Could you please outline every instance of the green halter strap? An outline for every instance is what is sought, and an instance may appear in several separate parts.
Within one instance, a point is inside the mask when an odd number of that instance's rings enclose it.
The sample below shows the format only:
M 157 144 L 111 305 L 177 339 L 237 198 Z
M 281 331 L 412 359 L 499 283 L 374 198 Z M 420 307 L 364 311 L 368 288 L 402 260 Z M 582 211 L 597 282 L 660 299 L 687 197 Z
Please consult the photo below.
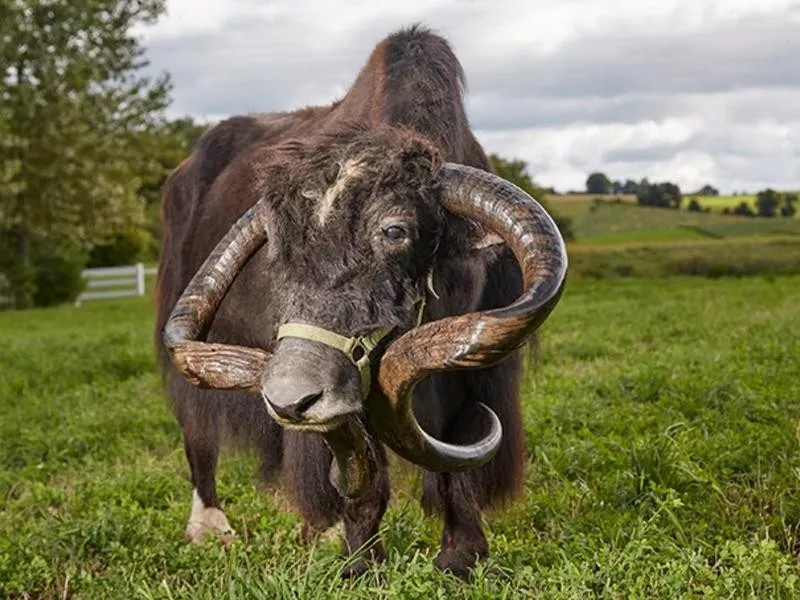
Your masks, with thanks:
M 359 371 L 364 397 L 368 395 L 371 382 L 370 355 L 380 342 L 394 327 L 383 327 L 361 336 L 347 338 L 323 328 L 308 324 L 300 323 L 286 323 L 278 329 L 277 340 L 287 337 L 303 338 L 322 343 L 335 348 L 343 352 Z
M 360 376 L 364 398 L 368 396 L 371 385 L 370 355 L 383 339 L 393 330 L 394 326 L 379 328 L 361 336 L 351 337 L 345 337 L 329 330 L 314 325 L 303 323 L 291 322 L 283 325 L 279 328 L 276 339 L 280 340 L 287 337 L 303 338 L 321 343 L 337 349 L 344 353 L 347 357 L 357 368 Z M 427 295 L 424 291 L 421 298 L 417 300 L 419 304 L 416 323 L 417 327 L 421 324 L 426 303 Z M 432 274 L 432 269 L 427 276 L 427 287 L 435 297 L 440 298 L 433 287 Z

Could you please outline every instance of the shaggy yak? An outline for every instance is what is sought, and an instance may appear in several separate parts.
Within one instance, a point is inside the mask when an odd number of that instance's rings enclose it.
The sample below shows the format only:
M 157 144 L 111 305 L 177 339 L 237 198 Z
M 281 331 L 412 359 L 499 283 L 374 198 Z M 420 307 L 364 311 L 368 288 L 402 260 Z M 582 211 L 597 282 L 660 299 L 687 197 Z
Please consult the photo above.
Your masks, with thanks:
M 463 106 L 463 69 L 446 40 L 419 25 L 394 32 L 377 45 L 345 96 L 332 104 L 279 113 L 231 117 L 205 132 L 191 155 L 167 178 L 162 199 L 163 245 L 158 274 L 156 338 L 160 363 L 183 437 L 194 489 L 187 534 L 195 542 L 208 532 L 223 537 L 234 535 L 217 496 L 215 474 L 221 439 L 252 443 L 260 452 L 263 477 L 279 476 L 303 519 L 304 540 L 342 520 L 351 575 L 386 556 L 377 532 L 390 495 L 386 447 L 423 470 L 422 504 L 427 514 L 442 514 L 444 525 L 436 566 L 464 578 L 488 550 L 480 512 L 515 495 L 522 488 L 525 448 L 520 415 L 521 352 L 561 297 L 567 266 L 564 242 L 553 220 L 531 196 L 492 173 L 486 154 L 471 131 Z

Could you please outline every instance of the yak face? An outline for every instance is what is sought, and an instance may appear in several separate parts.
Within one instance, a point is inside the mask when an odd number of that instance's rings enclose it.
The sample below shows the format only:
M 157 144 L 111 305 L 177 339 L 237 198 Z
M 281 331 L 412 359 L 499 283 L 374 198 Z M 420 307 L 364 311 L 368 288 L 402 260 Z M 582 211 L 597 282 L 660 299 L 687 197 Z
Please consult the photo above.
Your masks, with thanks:
M 435 151 L 418 139 L 394 133 L 370 133 L 293 149 L 291 167 L 284 170 L 288 181 L 277 189 L 268 230 L 269 275 L 279 327 L 279 338 L 261 380 L 261 391 L 271 416 L 283 426 L 324 432 L 340 425 L 346 417 L 361 410 L 381 353 L 390 341 L 415 326 L 425 290 L 426 280 L 442 237 L 445 224 L 436 181 L 440 161 Z M 340 345 L 372 334 L 377 347 L 361 346 L 350 351 Z

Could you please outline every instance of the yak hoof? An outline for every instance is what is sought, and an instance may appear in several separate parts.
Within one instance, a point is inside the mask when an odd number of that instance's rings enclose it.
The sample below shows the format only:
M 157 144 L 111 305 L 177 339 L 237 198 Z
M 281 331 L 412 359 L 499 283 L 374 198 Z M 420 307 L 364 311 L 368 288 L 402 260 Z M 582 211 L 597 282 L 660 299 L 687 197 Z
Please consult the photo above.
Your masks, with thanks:
M 206 507 L 195 490 L 193 494 L 192 511 L 186 529 L 186 536 L 193 543 L 200 544 L 209 534 L 218 537 L 224 544 L 229 544 L 235 539 L 236 535 L 223 511 L 216 507 Z
M 361 576 L 365 573 L 370 570 L 370 566 L 379 564 L 383 562 L 387 559 L 386 551 L 381 543 L 377 542 L 369 548 L 358 552 L 347 557 L 347 563 L 341 571 L 342 578 L 347 579 L 355 579 Z
M 341 571 L 341 575 L 342 579 L 356 579 L 360 577 L 369 570 L 369 563 L 363 558 L 359 558 L 356 560 L 348 563 Z
M 338 539 L 344 534 L 343 522 L 340 520 L 331 525 L 316 525 L 306 521 L 303 522 L 300 535 L 302 543 L 309 544 L 316 542 L 326 542 Z
M 193 543 L 199 544 L 209 535 L 215 536 L 227 545 L 231 543 L 236 537 L 236 532 L 228 525 L 224 525 L 228 522 L 223 512 L 218 509 L 208 509 L 210 512 L 215 510 L 217 514 L 213 516 L 211 520 L 221 522 L 220 525 L 215 525 L 202 521 L 189 521 L 186 530 L 186 537 Z
M 471 553 L 463 549 L 453 546 L 442 549 L 439 553 L 434 562 L 435 567 L 443 572 L 449 573 L 462 580 L 469 581 L 471 577 L 472 570 L 480 558 L 485 558 L 487 553 L 479 552 Z

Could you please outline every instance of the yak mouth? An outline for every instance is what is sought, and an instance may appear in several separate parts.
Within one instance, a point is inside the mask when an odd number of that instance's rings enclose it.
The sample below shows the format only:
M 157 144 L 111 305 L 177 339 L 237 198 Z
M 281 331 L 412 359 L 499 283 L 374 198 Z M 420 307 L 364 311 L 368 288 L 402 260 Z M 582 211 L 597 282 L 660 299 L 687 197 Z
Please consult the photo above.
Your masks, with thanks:
M 567 258 L 565 243 L 553 219 L 538 202 L 517 186 L 491 173 L 465 165 L 446 163 L 437 174 L 443 208 L 452 214 L 472 220 L 502 241 L 513 253 L 524 277 L 523 292 L 515 301 L 504 307 L 451 316 L 412 328 L 386 347 L 377 362 L 376 384 L 370 393 L 363 392 L 360 384 L 372 383 L 372 374 L 360 366 L 361 360 L 325 345 L 305 346 L 304 352 L 287 352 L 288 345 L 304 341 L 291 337 L 280 341 L 273 354 L 262 349 L 200 341 L 225 295 L 246 262 L 267 240 L 271 210 L 266 196 L 254 204 L 228 231 L 198 270 L 175 305 L 164 330 L 164 343 L 177 370 L 190 382 L 198 387 L 245 390 L 262 394 L 281 424 L 289 428 L 323 432 L 348 480 L 359 480 L 354 489 L 362 492 L 370 468 L 365 464 L 370 460 L 354 415 L 363 411 L 376 438 L 405 459 L 430 471 L 454 472 L 474 469 L 492 460 L 499 448 L 503 433 L 499 418 L 487 405 L 478 405 L 490 416 L 488 432 L 476 432 L 477 441 L 465 445 L 448 443 L 428 435 L 416 420 L 412 406 L 413 389 L 423 379 L 439 372 L 485 368 L 500 363 L 521 347 L 544 322 L 560 300 L 566 280 Z M 287 394 L 281 399 L 273 388 L 282 377 Z M 471 241 L 479 248 L 485 234 Z M 354 372 L 364 373 L 363 383 Z M 342 380 L 342 369 L 351 369 Z
M 296 392 L 304 387 L 302 383 L 298 385 L 297 379 L 284 386 L 271 380 L 262 381 L 261 394 L 270 417 L 277 423 L 285 428 L 298 431 L 325 432 L 335 429 L 351 418 L 362 412 L 362 405 L 359 399 L 349 399 L 348 395 L 334 390 L 326 390 L 312 394 L 304 394 Z
M 265 396 L 264 398 L 267 410 L 271 418 L 278 424 L 285 429 L 301 432 L 320 433 L 326 433 L 338 429 L 351 418 L 358 414 L 361 411 L 351 411 L 332 416 L 324 420 L 298 420 L 287 419 L 278 415 Z

